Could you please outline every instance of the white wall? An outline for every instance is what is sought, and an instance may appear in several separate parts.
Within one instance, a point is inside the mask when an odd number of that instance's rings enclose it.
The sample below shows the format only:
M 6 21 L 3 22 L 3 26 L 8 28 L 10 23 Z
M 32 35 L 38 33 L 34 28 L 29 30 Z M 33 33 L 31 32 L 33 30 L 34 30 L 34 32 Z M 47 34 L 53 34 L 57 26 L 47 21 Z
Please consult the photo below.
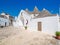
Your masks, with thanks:
M 54 32 L 58 30 L 58 16 L 49 16 L 51 17 L 46 17 L 42 18 L 32 19 L 28 26 L 28 29 L 33 31 L 37 31 L 38 29 L 38 25 L 37 24 L 38 22 L 42 22 L 42 32 L 44 32 L 54 34 Z
M 23 12 L 23 16 L 25 21 L 24 21 L 26 24 L 26 19 L 28 19 L 28 23 L 27 27 L 28 25 L 28 30 L 35 31 L 39 30 L 38 29 L 38 24 L 37 26 L 38 22 L 42 22 L 42 32 L 44 32 L 53 34 L 58 30 L 58 26 L 59 22 L 58 24 L 59 19 L 58 21 L 58 15 L 56 16 L 44 17 L 43 18 L 31 19 L 31 16 L 28 16 L 30 15 L 23 10 L 22 9 L 19 15 L 17 20 L 20 20 L 21 12 Z M 17 24 L 18 24 L 18 23 L 17 22 Z
M 59 21 L 58 27 L 58 31 L 60 31 L 60 23 Z
M 26 26 L 26 19 L 28 19 L 28 21 L 29 21 L 31 17 L 30 17 L 28 13 L 23 10 L 21 10 L 19 14 L 17 20 L 16 18 L 16 22 L 13 22 L 13 26 L 16 27 L 21 27 Z M 21 20 L 21 17 L 23 15 L 24 22 L 24 26 L 23 23 Z M 22 15 L 21 14 L 22 12 Z
M 60 17 L 57 18 L 59 18 L 58 21 L 58 31 L 60 31 Z
M 21 21 L 22 20 L 15 20 L 17 21 L 13 22 L 13 26 L 16 27 L 23 27 L 23 25 Z
M 5 26 L 5 22 L 6 22 L 6 26 L 9 26 L 9 20 L 8 19 L 0 18 L 0 25 Z

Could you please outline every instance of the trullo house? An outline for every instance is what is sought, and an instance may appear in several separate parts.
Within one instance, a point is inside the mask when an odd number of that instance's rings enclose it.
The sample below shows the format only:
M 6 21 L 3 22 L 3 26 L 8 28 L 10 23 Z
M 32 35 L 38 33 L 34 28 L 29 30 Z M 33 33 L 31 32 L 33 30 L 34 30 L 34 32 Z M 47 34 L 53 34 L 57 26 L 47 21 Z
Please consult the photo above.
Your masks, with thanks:
M 17 27 L 19 25 L 24 27 L 27 26 L 27 30 L 34 31 L 40 31 L 52 34 L 54 34 L 56 30 L 57 32 L 60 28 L 59 24 L 60 25 L 59 19 L 59 15 L 57 14 L 53 14 L 49 12 L 49 11 L 44 8 L 43 8 L 42 12 L 41 10 L 40 12 L 36 6 L 32 12 L 27 9 L 25 10 L 21 10 L 17 18 L 16 23 L 17 25 L 18 23 Z M 20 24 L 19 22 L 20 20 Z
M 0 15 L 0 27 L 4 27 L 9 26 L 13 24 L 14 18 L 8 14 L 4 12 L 3 11 Z

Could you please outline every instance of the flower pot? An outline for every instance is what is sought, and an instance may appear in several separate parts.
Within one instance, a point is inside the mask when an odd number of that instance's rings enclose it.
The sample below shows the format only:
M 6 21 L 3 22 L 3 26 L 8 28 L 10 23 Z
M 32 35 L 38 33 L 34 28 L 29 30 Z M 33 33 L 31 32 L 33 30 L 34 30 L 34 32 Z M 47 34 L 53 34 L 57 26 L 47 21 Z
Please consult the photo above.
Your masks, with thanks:
M 60 36 L 55 36 L 57 37 L 55 38 L 60 40 Z
M 27 30 L 27 26 L 25 26 L 25 30 Z
M 59 39 L 60 41 L 60 31 L 56 31 L 55 33 L 56 35 L 56 39 Z

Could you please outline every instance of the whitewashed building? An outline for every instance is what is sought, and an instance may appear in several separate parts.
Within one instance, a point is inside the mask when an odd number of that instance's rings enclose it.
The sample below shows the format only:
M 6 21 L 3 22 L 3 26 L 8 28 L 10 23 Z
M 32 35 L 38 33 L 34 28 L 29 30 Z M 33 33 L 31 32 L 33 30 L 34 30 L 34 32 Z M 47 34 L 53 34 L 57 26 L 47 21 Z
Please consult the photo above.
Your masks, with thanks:
M 13 20 L 13 17 L 8 14 L 3 12 L 3 13 L 0 14 L 0 27 L 3 27 L 11 25 Z
M 52 14 L 47 10 L 45 8 L 41 11 L 39 11 L 37 7 L 35 7 L 33 12 L 31 12 L 27 9 L 25 10 L 21 10 L 19 15 L 17 19 L 17 20 L 22 22 L 22 26 L 25 27 L 23 26 L 27 26 L 27 29 L 31 31 L 40 31 L 48 33 L 53 34 L 57 31 L 59 30 L 58 27 L 59 23 L 60 25 L 59 19 L 59 15 L 57 14 Z M 16 23 L 19 24 L 21 23 Z M 60 28 L 60 27 L 59 26 L 59 28 Z

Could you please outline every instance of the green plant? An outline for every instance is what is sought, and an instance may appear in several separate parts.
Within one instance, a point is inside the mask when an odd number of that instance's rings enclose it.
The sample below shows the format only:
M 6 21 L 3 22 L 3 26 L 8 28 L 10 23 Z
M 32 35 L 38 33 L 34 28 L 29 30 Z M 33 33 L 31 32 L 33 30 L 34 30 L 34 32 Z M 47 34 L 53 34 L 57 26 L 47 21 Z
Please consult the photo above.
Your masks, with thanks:
M 27 26 L 25 26 L 25 30 L 27 30 Z
M 56 36 L 60 36 L 60 31 L 56 31 Z

